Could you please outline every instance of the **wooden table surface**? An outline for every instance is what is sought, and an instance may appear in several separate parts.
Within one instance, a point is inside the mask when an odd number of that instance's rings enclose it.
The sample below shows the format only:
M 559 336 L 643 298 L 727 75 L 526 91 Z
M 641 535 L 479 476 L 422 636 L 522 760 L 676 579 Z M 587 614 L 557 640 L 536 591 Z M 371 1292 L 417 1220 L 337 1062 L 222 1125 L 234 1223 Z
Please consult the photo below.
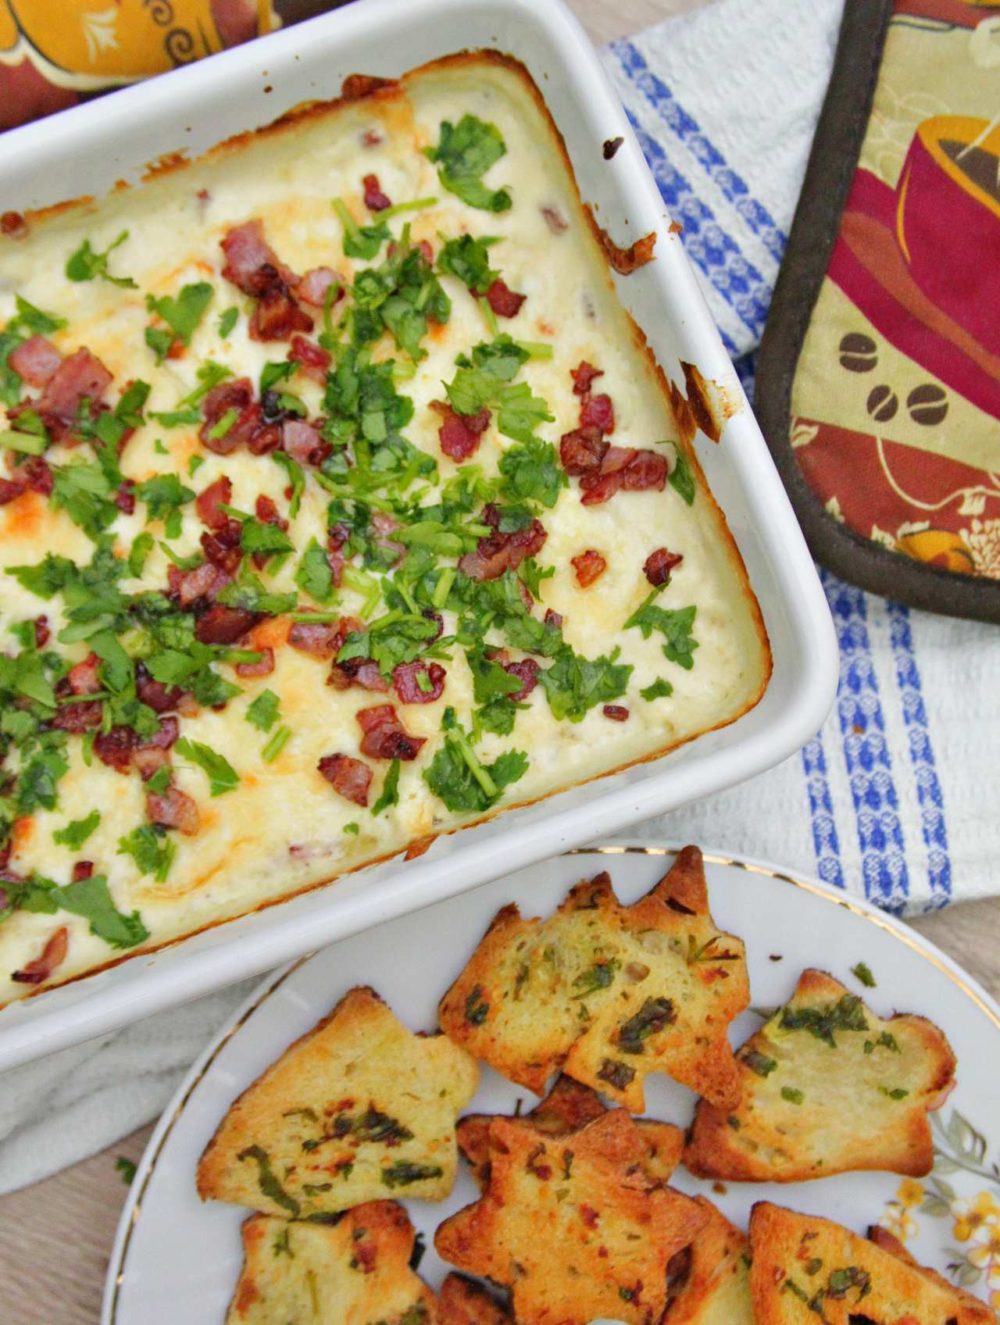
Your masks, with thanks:
M 114 1162 L 120 1155 L 137 1162 L 152 1128 L 150 1124 L 101 1153 L 31 1187 L 0 1198 L 0 1323 L 11 1325 L 94 1325 L 99 1319 L 103 1280 L 117 1222 L 127 1190 Z M 935 942 L 974 975 L 993 995 L 1000 997 L 1000 903 L 1000 899 L 962 905 L 916 922 L 914 927 Z M 712 0 L 569 0 L 597 43 L 636 31 L 667 16 L 694 8 Z

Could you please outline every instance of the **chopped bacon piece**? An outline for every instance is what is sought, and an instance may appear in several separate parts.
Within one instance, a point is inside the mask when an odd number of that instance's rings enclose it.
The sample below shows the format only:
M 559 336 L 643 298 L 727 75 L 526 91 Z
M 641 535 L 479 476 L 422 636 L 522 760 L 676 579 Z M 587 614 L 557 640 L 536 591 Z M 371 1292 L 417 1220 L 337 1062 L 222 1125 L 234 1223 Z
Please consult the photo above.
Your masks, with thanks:
M 243 528 L 241 522 L 234 518 L 226 518 L 224 524 L 214 530 L 207 531 L 200 536 L 200 543 L 207 561 L 230 577 L 235 574 L 242 559 L 242 549 L 241 544 Z
M 8 210 L 0 214 L 0 234 L 10 238 L 23 238 L 28 233 L 28 225 L 23 214 L 13 210 Z
M 587 588 L 597 580 L 603 574 L 607 567 L 607 561 L 601 553 L 593 549 L 588 549 L 570 559 L 580 588 Z
M 179 606 L 186 609 L 190 608 L 200 601 L 210 602 L 230 580 L 230 576 L 224 571 L 207 560 L 198 566 L 186 571 L 172 564 L 168 569 L 168 593 L 177 599 Z
M 313 318 L 299 307 L 284 284 L 278 281 L 261 295 L 251 316 L 249 327 L 250 338 L 259 341 L 287 340 L 294 332 L 311 332 L 314 325 Z
M 581 428 L 594 427 L 604 434 L 614 432 L 615 420 L 613 404 L 609 394 L 598 394 L 585 397 L 581 404 L 580 415 L 580 422 Z
M 564 623 L 564 617 L 559 613 L 550 608 L 546 610 L 543 620 L 545 625 L 555 629 L 561 629 Z
M 520 530 L 509 533 L 502 533 L 498 530 L 479 541 L 475 550 L 462 556 L 458 564 L 460 570 L 471 578 L 482 581 L 496 579 L 508 570 L 514 570 L 525 558 L 535 555 L 545 543 L 548 533 L 538 519 L 533 519 L 531 524 Z
M 373 173 L 364 176 L 363 181 L 365 206 L 371 211 L 377 212 L 385 210 L 393 205 L 391 200 L 381 189 L 377 175 Z
M 7 358 L 7 363 L 28 385 L 41 388 L 47 385 L 63 361 L 63 354 L 43 335 L 34 335 L 11 350 Z
M 337 302 L 344 294 L 344 288 L 338 273 L 329 267 L 321 266 L 308 270 L 294 288 L 294 294 L 298 300 L 316 307 L 323 307 L 326 301 L 328 291 L 332 285 L 341 285 L 333 303 Z
M 37 456 L 30 456 L 17 466 L 17 476 L 22 479 L 28 488 L 46 497 L 50 495 L 53 489 L 53 476 L 51 468 L 43 457 Z
M 665 457 L 651 451 L 620 447 L 608 447 L 598 469 L 581 477 L 582 503 L 586 505 L 600 504 L 610 499 L 618 490 L 635 491 L 649 489 L 662 490 L 665 486 L 668 472 Z
M 299 277 L 282 264 L 264 237 L 263 225 L 259 219 L 254 219 L 230 230 L 220 242 L 226 258 L 221 274 L 247 294 L 257 298 L 277 281 L 293 287 L 299 283 Z
M 582 360 L 576 368 L 571 370 L 574 395 L 585 396 L 590 393 L 591 385 L 595 378 L 604 375 L 603 371 L 592 365 L 587 360 Z
M 200 816 L 197 805 L 193 798 L 172 784 L 162 793 L 149 792 L 146 796 L 146 814 L 149 821 L 156 826 L 176 829 L 188 836 L 195 836 L 200 830 Z
M 506 696 L 515 703 L 521 703 L 536 687 L 540 671 L 539 665 L 534 659 L 527 658 L 517 661 L 505 662 L 501 664 L 506 672 L 522 682 L 521 689 Z
M 100 701 L 86 702 L 66 703 L 59 706 L 50 723 L 56 729 L 78 734 L 101 726 L 103 718 L 102 705 Z M 57 694 L 62 694 L 62 682 L 57 688 Z
M 314 622 L 296 621 L 291 626 L 288 637 L 288 642 L 292 647 L 317 657 L 326 658 L 333 657 L 342 646 L 347 633 L 342 620 L 338 622 Z
M 274 650 L 270 646 L 257 650 L 262 656 L 255 662 L 240 662 L 235 665 L 235 672 L 242 677 L 252 677 L 268 675 L 272 673 L 275 665 Z
M 446 669 L 436 662 L 426 662 L 421 659 L 411 662 L 398 664 L 393 671 L 393 686 L 401 702 L 423 704 L 433 702 L 439 698 L 443 692 L 446 676 Z
M 594 427 L 582 427 L 562 435 L 560 442 L 560 459 L 566 474 L 572 477 L 578 477 L 591 473 L 597 469 L 609 447 L 600 430 Z
M 380 145 L 384 140 L 383 136 L 377 128 L 369 127 L 360 134 L 360 140 L 363 146 L 370 148 Z
M 46 980 L 65 959 L 68 949 L 69 932 L 67 927 L 61 925 L 50 937 L 45 944 L 39 957 L 31 960 L 21 969 L 12 973 L 11 978 L 14 982 L 36 985 Z
M 178 708 L 185 693 L 180 687 L 167 685 L 152 678 L 140 661 L 136 668 L 136 691 L 138 699 L 157 713 L 164 713 Z
M 282 446 L 285 452 L 300 464 L 318 464 L 328 448 L 317 429 L 311 424 L 299 419 L 289 419 L 282 424 Z
M 199 518 L 209 529 L 217 530 L 225 526 L 229 518 L 219 507 L 231 504 L 232 496 L 232 484 L 229 478 L 223 474 L 199 493 L 195 501 L 195 508 Z
M 666 459 L 660 454 L 647 450 L 640 450 L 625 468 L 622 486 L 624 490 L 633 491 L 652 489 L 662 490 L 666 485 L 668 470 Z
M 12 420 L 26 409 L 33 409 L 41 418 L 53 439 L 58 440 L 70 434 L 84 400 L 88 400 L 91 415 L 96 416 L 102 403 L 103 394 L 112 381 L 112 375 L 98 358 L 85 348 L 81 348 L 61 362 L 36 399 L 24 402 L 7 411 Z
M 35 644 L 35 648 L 42 649 L 47 644 L 51 636 L 51 632 L 47 615 L 42 614 L 35 619 L 33 624 L 34 628 Z
M 118 510 L 127 515 L 134 513 L 136 502 L 134 490 L 135 485 L 134 480 L 124 479 L 118 488 L 114 500 L 115 504 Z
M 603 706 L 602 711 L 605 717 L 616 722 L 624 722 L 628 720 L 630 715 L 629 709 L 621 705 L 607 704 Z
M 542 206 L 540 210 L 550 230 L 553 234 L 560 234 L 565 232 L 568 228 L 568 223 L 562 214 L 557 208 L 550 206 Z
M 168 750 L 175 744 L 179 736 L 179 724 L 177 718 L 173 716 L 160 717 L 157 732 L 140 743 L 137 749 L 157 749 Z
M 321 758 L 318 763 L 318 769 L 320 773 L 338 793 L 357 805 L 364 807 L 368 805 L 369 790 L 372 779 L 372 769 L 362 761 L 344 754 L 336 753 Z
M 195 622 L 195 638 L 205 644 L 225 645 L 234 644 L 261 619 L 262 614 L 214 602 Z
M 101 660 L 96 653 L 91 652 L 81 661 L 71 667 L 66 677 L 70 694 L 75 695 L 81 695 L 97 693 L 103 689 L 99 674 Z
M 93 750 L 103 763 L 121 773 L 127 773 L 131 764 L 133 750 L 140 739 L 131 727 L 119 725 L 113 727 L 107 732 L 99 732 L 94 740 Z
M 425 738 L 413 737 L 403 727 L 393 706 L 386 704 L 359 711 L 355 716 L 362 729 L 363 735 L 360 746 L 362 752 L 370 757 L 384 759 L 397 759 L 408 761 L 414 759 L 425 742 Z
M 498 277 L 491 284 L 485 292 L 486 300 L 495 315 L 510 318 L 516 316 L 527 296 L 511 290 L 502 279 Z
M 80 882 L 93 876 L 94 870 L 94 862 L 87 860 L 81 860 L 74 863 L 71 874 L 71 878 L 72 882 Z
M 288 520 L 282 517 L 273 499 L 265 494 L 259 494 L 255 502 L 255 514 L 257 519 L 263 523 L 271 524 L 282 530 L 287 530 L 289 526 Z
M 324 385 L 331 361 L 330 353 L 311 341 L 300 335 L 294 335 L 288 355 L 289 361 L 297 363 L 304 374 Z
M 460 415 L 451 406 L 441 401 L 431 401 L 429 407 L 442 416 L 443 421 L 438 434 L 442 452 L 458 463 L 468 459 L 479 447 L 482 437 L 491 420 L 490 410 L 484 407 L 473 415 Z
M 655 587 L 661 586 L 667 582 L 673 569 L 683 561 L 683 554 L 671 552 L 666 547 L 655 549 L 647 558 L 643 568 L 646 579 Z
M 333 664 L 326 683 L 339 691 L 347 690 L 354 684 L 371 692 L 387 692 L 390 684 L 382 675 L 377 663 L 369 658 L 357 657 Z
M 259 408 L 254 400 L 253 386 L 248 378 L 239 378 L 221 383 L 208 392 L 202 404 L 202 412 L 205 420 L 199 431 L 199 439 L 207 448 L 220 455 L 227 455 L 245 440 L 259 418 Z M 237 416 L 222 436 L 211 436 L 214 429 L 231 410 Z
M 390 514 L 376 510 L 371 513 L 370 522 L 375 534 L 375 542 L 381 550 L 395 554 L 396 560 L 393 564 L 398 564 L 406 554 L 407 549 L 405 544 L 389 537 L 399 526 L 399 521 Z
M 20 497 L 27 489 L 27 484 L 22 480 L 12 480 L 0 477 L 0 506 L 8 504 Z

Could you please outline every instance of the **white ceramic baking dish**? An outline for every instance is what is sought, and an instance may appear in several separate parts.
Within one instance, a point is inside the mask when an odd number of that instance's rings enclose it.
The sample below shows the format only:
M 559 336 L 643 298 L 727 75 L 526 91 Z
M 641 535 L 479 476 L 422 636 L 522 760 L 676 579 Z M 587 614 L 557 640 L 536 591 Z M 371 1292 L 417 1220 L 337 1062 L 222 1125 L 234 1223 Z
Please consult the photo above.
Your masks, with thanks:
M 536 80 L 565 139 L 583 196 L 619 244 L 656 229 L 656 260 L 618 283 L 622 300 L 643 327 L 666 373 L 680 379 L 678 360 L 692 361 L 739 405 L 717 446 L 699 435 L 698 456 L 740 548 L 764 614 L 775 660 L 772 680 L 763 700 L 739 721 L 653 762 L 590 783 L 439 840 L 418 860 L 389 862 L 10 1007 L 0 1012 L 0 1070 L 86 1039 L 267 969 L 314 948 L 746 779 L 788 756 L 817 730 L 832 701 L 836 680 L 836 647 L 829 613 L 808 552 L 770 458 L 624 114 L 580 25 L 558 0 L 366 0 L 0 138 L 0 210 L 37 208 L 138 178 L 149 161 L 180 149 L 196 154 L 231 134 L 261 125 L 302 100 L 334 97 L 350 72 L 392 75 L 460 48 L 495 47 L 522 60 Z M 603 141 L 621 135 L 626 141 L 611 161 L 602 159 Z

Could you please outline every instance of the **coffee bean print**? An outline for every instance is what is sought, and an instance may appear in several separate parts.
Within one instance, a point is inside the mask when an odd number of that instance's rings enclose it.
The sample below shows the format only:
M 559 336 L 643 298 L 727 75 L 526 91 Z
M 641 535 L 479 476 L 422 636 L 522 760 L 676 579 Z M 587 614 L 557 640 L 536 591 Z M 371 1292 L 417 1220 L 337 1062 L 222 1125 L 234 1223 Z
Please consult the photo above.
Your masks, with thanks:
M 842 367 L 850 371 L 859 373 L 871 371 L 877 366 L 877 344 L 872 338 L 862 333 L 848 333 L 841 340 L 839 346 L 839 361 Z
M 897 412 L 899 403 L 898 398 L 891 388 L 886 385 L 879 385 L 870 392 L 867 399 L 867 409 L 870 416 L 877 422 L 883 423 L 892 419 Z
M 947 394 L 943 388 L 933 383 L 927 383 L 914 388 L 907 397 L 906 406 L 914 422 L 927 426 L 936 426 L 942 423 L 948 411 Z

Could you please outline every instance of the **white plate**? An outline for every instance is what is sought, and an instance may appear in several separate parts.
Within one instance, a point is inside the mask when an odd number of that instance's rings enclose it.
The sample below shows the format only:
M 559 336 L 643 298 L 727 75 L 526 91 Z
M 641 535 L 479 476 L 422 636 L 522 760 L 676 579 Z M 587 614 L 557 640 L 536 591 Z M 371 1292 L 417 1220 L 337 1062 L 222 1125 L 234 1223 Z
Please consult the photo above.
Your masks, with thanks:
M 569 853 L 334 945 L 272 976 L 254 993 L 192 1069 L 150 1140 L 123 1213 L 106 1283 L 102 1325 L 221 1325 L 242 1262 L 239 1229 L 246 1212 L 220 1203 L 202 1204 L 195 1191 L 195 1164 L 228 1106 L 296 1037 L 309 1029 L 355 984 L 372 984 L 413 1030 L 434 1028 L 438 1000 L 462 967 L 499 906 L 516 900 L 525 914 L 550 914 L 575 880 L 608 868 L 620 899 L 630 903 L 652 886 L 673 859 L 667 848 L 609 846 Z M 771 867 L 706 853 L 711 908 L 719 924 L 746 939 L 754 1005 L 783 1003 L 804 966 L 818 965 L 858 990 L 881 1016 L 896 1010 L 927 1014 L 945 1030 L 958 1057 L 958 1083 L 935 1127 L 939 1151 L 932 1177 L 918 1183 L 889 1174 L 847 1174 L 800 1185 L 730 1184 L 722 1195 L 678 1169 L 673 1182 L 686 1192 L 702 1191 L 744 1227 L 752 1201 L 765 1198 L 835 1219 L 859 1231 L 881 1219 L 901 1235 L 922 1262 L 951 1273 L 983 1296 L 1000 1284 L 1000 1007 L 948 958 L 903 925 L 861 901 L 849 900 L 813 880 L 790 877 Z M 433 1251 L 433 1230 L 444 1217 L 477 1197 L 466 1171 L 449 1199 L 441 1203 L 405 1202 L 428 1247 L 419 1270 L 436 1287 L 446 1270 Z M 648 1114 L 684 1125 L 691 1116 L 693 1095 L 660 1076 L 646 1079 Z M 486 1068 L 470 1111 L 512 1111 L 519 1096 L 530 1107 L 533 1097 Z M 963 1241 L 963 1221 L 977 1197 L 982 1211 L 996 1214 Z M 878 987 L 864 990 L 849 972 L 861 960 L 871 968 Z M 735 1045 L 761 1023 L 748 1012 L 734 1026 Z M 998 1258 L 987 1264 L 990 1232 L 998 1244 Z
M 663 369 L 680 381 L 679 359 L 696 363 L 705 376 L 722 382 L 735 409 L 717 446 L 699 435 L 694 445 L 743 556 L 771 638 L 775 669 L 764 699 L 739 721 L 653 762 L 578 787 L 436 842 L 425 857 L 405 863 L 397 859 L 170 946 L 0 1011 L 0 1070 L 110 1030 L 277 965 L 302 953 L 570 847 L 577 846 L 751 777 L 797 750 L 819 728 L 834 698 L 838 656 L 829 610 L 784 490 L 621 106 L 581 26 L 557 0 L 366 0 L 0 137 L 0 209 L 43 206 L 140 176 L 145 162 L 183 147 L 199 153 L 223 137 L 267 122 L 302 99 L 335 97 L 349 72 L 393 75 L 462 47 L 495 46 L 523 60 L 537 82 L 565 139 L 583 196 L 619 243 L 655 229 L 657 259 L 617 283 L 622 300 L 643 328 Z M 610 162 L 603 160 L 601 143 L 619 135 L 626 141 Z

